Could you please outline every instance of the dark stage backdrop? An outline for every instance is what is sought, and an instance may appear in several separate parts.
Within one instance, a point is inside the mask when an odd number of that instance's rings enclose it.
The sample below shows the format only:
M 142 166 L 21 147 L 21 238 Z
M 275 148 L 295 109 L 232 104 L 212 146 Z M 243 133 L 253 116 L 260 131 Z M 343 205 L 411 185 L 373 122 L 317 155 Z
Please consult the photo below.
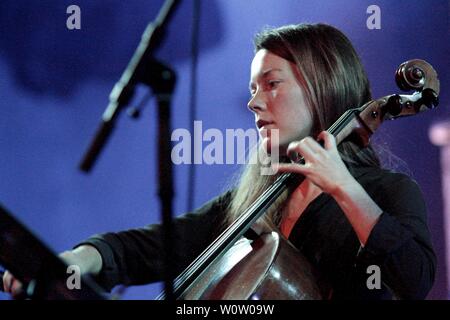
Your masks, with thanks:
M 108 95 L 130 59 L 148 22 L 154 19 L 163 1 L 133 0 L 129 1 L 111 0 L 100 1 L 82 0 L 1 0 L 0 9 L 0 202 L 9 209 L 38 236 L 57 252 L 67 249 L 92 234 L 126 229 L 160 221 L 160 207 L 157 195 L 156 112 L 154 99 L 149 102 L 139 121 L 133 121 L 122 112 L 112 136 L 92 172 L 87 175 L 79 171 L 77 166 L 96 128 L 108 101 Z M 399 92 L 394 81 L 393 72 L 401 62 L 415 57 L 429 61 L 439 73 L 441 81 L 441 109 L 385 124 L 376 137 L 389 145 L 393 153 L 406 161 L 410 172 L 423 189 L 429 211 L 429 222 L 439 262 L 435 285 L 428 298 L 447 299 L 443 212 L 439 156 L 439 149 L 429 142 L 428 133 L 430 125 L 449 116 L 448 79 L 448 0 L 399 1 L 333 0 L 320 1 L 304 0 L 208 0 L 201 1 L 196 119 L 202 121 L 203 129 L 216 128 L 223 132 L 227 129 L 250 128 L 254 126 L 253 117 L 246 108 L 248 96 L 249 66 L 253 54 L 252 36 L 263 27 L 304 22 L 323 22 L 331 24 L 345 32 L 355 45 L 366 68 L 375 98 Z M 190 44 L 194 0 L 183 0 L 168 28 L 167 36 L 155 56 L 171 65 L 179 76 L 172 108 L 172 128 L 189 128 L 190 75 L 191 67 Z M 174 168 L 176 194 L 174 209 L 176 215 L 187 212 L 187 189 L 194 188 L 194 208 L 223 191 L 237 165 L 196 165 L 194 185 L 188 186 L 189 165 L 179 165 Z M 130 288 L 124 293 L 123 299 L 153 299 L 160 290 L 160 283 Z M 77 4 L 81 10 L 81 29 L 69 30 L 66 25 L 68 5 Z M 366 11 L 371 4 L 380 7 L 381 29 L 368 29 L 367 22 L 371 14 Z M 146 93 L 147 88 L 139 86 L 132 102 L 135 106 Z

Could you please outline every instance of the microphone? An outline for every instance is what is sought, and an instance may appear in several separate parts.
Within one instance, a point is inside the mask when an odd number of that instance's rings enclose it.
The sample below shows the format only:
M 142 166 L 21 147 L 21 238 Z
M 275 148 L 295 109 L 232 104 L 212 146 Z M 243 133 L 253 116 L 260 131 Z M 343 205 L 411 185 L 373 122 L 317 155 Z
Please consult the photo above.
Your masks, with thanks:
M 166 0 L 159 12 L 157 18 L 152 22 L 148 24 L 142 36 L 139 44 L 125 70 L 119 80 L 114 86 L 109 96 L 109 103 L 107 108 L 103 114 L 100 125 L 91 143 L 80 164 L 80 169 L 85 172 L 89 172 L 111 134 L 114 124 L 116 118 L 121 109 L 127 105 L 133 94 L 136 83 L 141 82 L 145 84 L 149 84 L 148 74 L 155 71 L 149 68 L 154 66 L 147 61 L 150 60 L 152 51 L 158 46 L 163 36 L 165 26 L 176 8 L 179 4 L 180 0 Z M 158 78 L 149 80 L 158 84 L 164 75 L 158 74 Z

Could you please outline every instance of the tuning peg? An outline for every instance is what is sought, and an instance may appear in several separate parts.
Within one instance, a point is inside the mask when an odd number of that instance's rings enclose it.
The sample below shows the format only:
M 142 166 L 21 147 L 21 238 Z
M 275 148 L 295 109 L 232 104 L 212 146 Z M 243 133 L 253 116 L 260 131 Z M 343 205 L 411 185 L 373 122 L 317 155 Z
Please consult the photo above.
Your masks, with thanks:
M 423 103 L 424 104 L 429 108 L 431 109 L 438 106 L 439 102 L 439 100 L 438 96 L 435 91 L 429 88 L 427 88 L 422 91 L 422 95 L 421 99 Z
M 400 95 L 396 94 L 389 97 L 385 106 L 384 107 L 388 113 L 395 117 L 396 116 L 400 114 L 402 110 L 402 99 Z

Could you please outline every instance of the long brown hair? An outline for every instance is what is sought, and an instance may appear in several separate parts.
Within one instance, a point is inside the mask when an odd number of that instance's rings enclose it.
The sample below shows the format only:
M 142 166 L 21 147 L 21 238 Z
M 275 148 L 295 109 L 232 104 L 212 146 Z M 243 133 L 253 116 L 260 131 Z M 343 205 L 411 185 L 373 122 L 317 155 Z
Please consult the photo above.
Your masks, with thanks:
M 290 25 L 272 29 L 266 29 L 256 35 L 254 39 L 255 53 L 261 49 L 265 49 L 295 64 L 299 82 L 305 93 L 308 105 L 313 118 L 313 125 L 311 136 L 315 137 L 322 131 L 327 129 L 348 109 L 358 107 L 371 100 L 369 82 L 360 60 L 350 41 L 342 32 L 331 26 L 324 24 L 302 24 L 298 25 Z M 255 164 L 248 164 L 240 174 L 233 192 L 229 208 L 227 224 L 231 222 L 241 213 L 275 180 L 277 176 L 265 176 L 260 174 L 260 164 L 257 160 Z M 339 150 L 343 159 L 350 171 L 358 165 L 380 167 L 380 162 L 372 147 L 361 148 L 349 139 L 339 145 Z M 280 214 L 288 196 L 287 193 L 280 197 L 268 211 L 266 217 L 270 218 L 275 225 L 279 224 L 281 218 Z M 262 148 L 255 148 L 251 157 L 261 157 Z

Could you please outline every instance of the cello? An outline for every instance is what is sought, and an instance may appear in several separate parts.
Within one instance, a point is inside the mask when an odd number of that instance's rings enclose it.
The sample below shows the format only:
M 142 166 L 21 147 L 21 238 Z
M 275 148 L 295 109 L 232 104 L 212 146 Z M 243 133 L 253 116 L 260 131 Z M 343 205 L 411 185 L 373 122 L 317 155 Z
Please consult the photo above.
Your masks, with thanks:
M 286 190 L 293 191 L 304 178 L 295 173 L 283 173 L 232 223 L 174 280 L 174 298 L 185 300 L 204 299 L 209 300 L 280 299 L 313 300 L 330 298 L 331 288 L 313 268 L 306 258 L 279 232 L 276 227 L 267 222 L 267 226 L 271 231 L 262 234 L 252 241 L 242 237 L 277 199 Z M 438 106 L 439 82 L 437 74 L 433 67 L 424 60 L 414 59 L 402 63 L 395 72 L 395 79 L 398 87 L 403 91 L 415 90 L 411 95 L 392 94 L 367 102 L 362 106 L 347 110 L 327 131 L 335 136 L 337 145 L 350 136 L 355 137 L 362 147 L 367 146 L 372 135 L 384 121 L 417 114 Z M 162 293 L 156 299 L 164 299 L 166 294 Z M 304 164 L 304 159 L 300 158 L 295 161 Z

